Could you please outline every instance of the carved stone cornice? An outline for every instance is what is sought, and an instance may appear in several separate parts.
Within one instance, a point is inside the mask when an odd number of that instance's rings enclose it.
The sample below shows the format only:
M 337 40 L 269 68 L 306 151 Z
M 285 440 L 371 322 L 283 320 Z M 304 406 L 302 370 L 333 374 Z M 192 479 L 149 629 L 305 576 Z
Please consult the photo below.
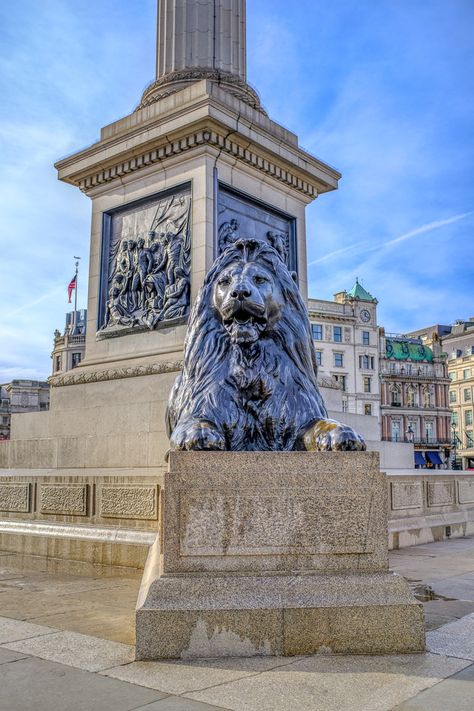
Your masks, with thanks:
M 182 369 L 184 363 L 181 360 L 177 361 L 164 361 L 143 365 L 135 366 L 110 368 L 92 371 L 79 369 L 60 375 L 51 376 L 48 380 L 51 387 L 57 387 L 90 383 L 121 379 L 142 376 L 178 372 Z
M 148 150 L 121 161 L 114 165 L 79 180 L 78 185 L 81 191 L 86 193 L 93 188 L 105 184 L 139 170 L 201 146 L 209 145 L 249 165 L 313 199 L 317 197 L 318 192 L 315 186 L 304 180 L 291 171 L 283 168 L 253 149 L 244 146 L 216 130 L 201 129 L 193 132 L 184 137 L 179 138 L 155 149 Z
M 238 76 L 225 71 L 208 68 L 195 68 L 191 69 L 184 69 L 166 74 L 149 85 L 143 94 L 141 101 L 135 111 L 142 109 L 172 94 L 185 88 L 194 82 L 206 79 L 214 82 L 230 94 L 263 114 L 267 115 L 261 104 L 258 94 L 253 88 Z

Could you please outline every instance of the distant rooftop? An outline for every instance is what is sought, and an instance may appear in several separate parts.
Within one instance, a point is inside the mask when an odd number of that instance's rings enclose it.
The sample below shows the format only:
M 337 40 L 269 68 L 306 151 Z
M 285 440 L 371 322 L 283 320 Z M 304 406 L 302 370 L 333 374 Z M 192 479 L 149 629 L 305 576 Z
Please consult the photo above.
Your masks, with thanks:
M 420 362 L 422 361 L 433 362 L 433 351 L 421 342 L 421 339 L 409 338 L 402 336 L 398 336 L 390 334 L 390 337 L 386 337 L 386 358 L 402 361 Z
M 361 301 L 375 302 L 378 300 L 370 294 L 359 282 L 356 276 L 356 281 L 354 285 L 350 291 L 346 292 L 347 296 L 353 299 L 357 299 Z

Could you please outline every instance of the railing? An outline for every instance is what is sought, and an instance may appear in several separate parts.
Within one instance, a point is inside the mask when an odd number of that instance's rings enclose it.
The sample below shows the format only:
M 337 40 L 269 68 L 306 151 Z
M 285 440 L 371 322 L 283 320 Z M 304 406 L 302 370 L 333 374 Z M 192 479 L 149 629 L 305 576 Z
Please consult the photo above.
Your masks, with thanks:
M 428 437 L 421 438 L 410 436 L 412 437 L 393 436 L 387 435 L 382 437 L 382 441 L 409 443 L 416 445 L 434 445 L 453 446 L 453 442 L 450 438 Z
M 418 337 L 407 337 L 402 334 L 390 333 L 385 333 L 385 337 L 389 339 L 405 341 L 405 342 L 419 344 L 423 344 L 422 339 Z

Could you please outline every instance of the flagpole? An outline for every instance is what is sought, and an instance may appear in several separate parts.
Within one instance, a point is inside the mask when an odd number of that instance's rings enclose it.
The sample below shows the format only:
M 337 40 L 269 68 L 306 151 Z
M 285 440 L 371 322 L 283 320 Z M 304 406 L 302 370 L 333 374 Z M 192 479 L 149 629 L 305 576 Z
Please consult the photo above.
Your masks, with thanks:
M 78 285 L 78 271 L 79 261 L 82 257 L 74 256 L 75 261 L 76 259 L 75 265 L 76 269 L 75 270 L 75 286 L 74 293 L 75 291 L 74 313 L 74 326 L 76 329 L 77 325 L 77 307 Z

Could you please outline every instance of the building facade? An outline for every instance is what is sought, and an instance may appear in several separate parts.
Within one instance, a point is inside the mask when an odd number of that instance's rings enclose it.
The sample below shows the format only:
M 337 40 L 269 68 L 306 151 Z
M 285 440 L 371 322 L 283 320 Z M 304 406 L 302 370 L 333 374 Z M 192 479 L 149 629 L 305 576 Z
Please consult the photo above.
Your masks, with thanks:
M 474 317 L 468 321 L 457 321 L 451 328 L 451 332 L 442 338 L 443 348 L 447 353 L 448 359 L 448 374 L 450 379 L 449 400 L 452 416 L 453 454 L 457 467 L 464 469 L 474 469 L 474 428 L 473 424 L 474 410 Z
M 438 468 L 449 466 L 451 445 L 451 416 L 448 399 L 449 382 L 446 356 L 442 351 L 439 339 L 434 341 L 431 349 L 418 338 L 386 333 L 380 329 L 380 375 L 382 440 L 394 442 L 413 442 L 415 451 L 414 467 Z
M 50 395 L 50 391 L 49 384 L 44 381 L 38 381 L 26 379 L 16 379 L 6 384 L 0 385 L 0 439 L 9 439 L 11 428 L 11 415 L 28 412 L 45 411 L 49 409 Z
M 73 311 L 66 314 L 66 321 L 64 330 L 62 334 L 59 330 L 56 330 L 54 336 L 54 347 L 51 355 L 52 361 L 52 374 L 54 375 L 66 372 L 77 366 L 83 360 L 85 352 L 87 313 L 87 309 Z
M 344 291 L 336 293 L 333 301 L 309 299 L 308 308 L 318 365 L 319 378 L 322 385 L 337 383 L 342 391 L 342 410 L 349 413 L 380 417 L 380 401 L 378 351 L 377 300 L 357 282 L 349 292 Z

